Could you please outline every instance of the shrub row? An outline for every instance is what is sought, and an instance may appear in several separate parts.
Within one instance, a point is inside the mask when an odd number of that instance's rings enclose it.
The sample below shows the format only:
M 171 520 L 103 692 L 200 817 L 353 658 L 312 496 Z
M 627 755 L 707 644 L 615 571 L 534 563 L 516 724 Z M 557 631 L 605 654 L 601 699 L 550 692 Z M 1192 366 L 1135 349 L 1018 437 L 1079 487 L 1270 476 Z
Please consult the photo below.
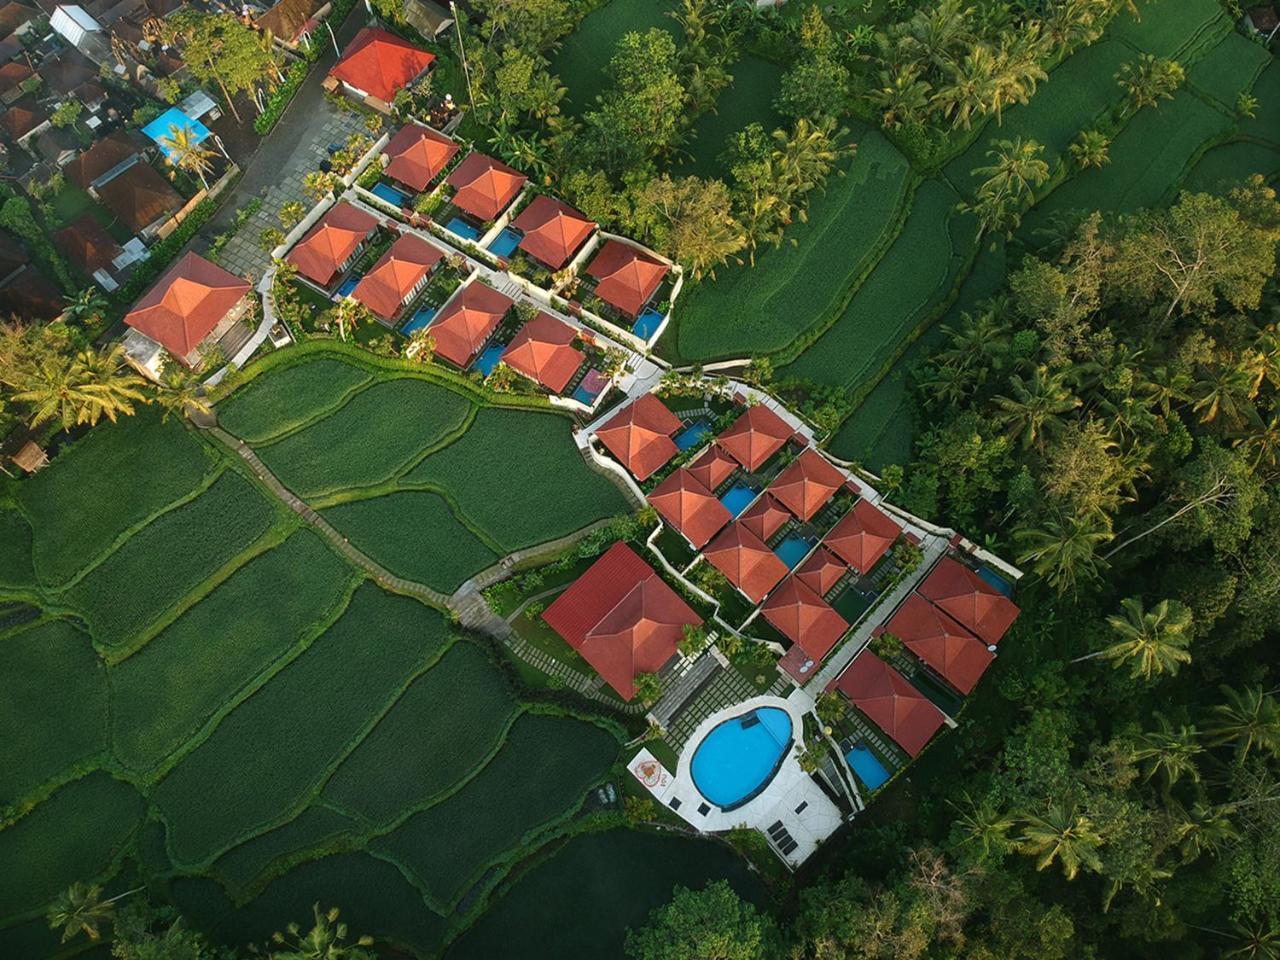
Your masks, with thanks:
M 285 78 L 268 99 L 265 110 L 255 118 L 253 126 L 256 133 L 263 136 L 271 131 L 282 116 L 285 110 L 305 81 L 312 66 L 311 59 L 300 59 L 292 63 L 285 71 Z

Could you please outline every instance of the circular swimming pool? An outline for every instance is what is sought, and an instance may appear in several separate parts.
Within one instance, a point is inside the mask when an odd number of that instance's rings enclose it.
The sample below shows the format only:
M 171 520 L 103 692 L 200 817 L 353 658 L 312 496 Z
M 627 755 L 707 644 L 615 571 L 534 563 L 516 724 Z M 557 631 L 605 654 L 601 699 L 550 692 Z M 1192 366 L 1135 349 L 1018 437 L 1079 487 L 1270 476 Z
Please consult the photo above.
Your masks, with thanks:
M 727 812 L 754 798 L 772 779 L 791 746 L 793 731 L 791 718 L 785 709 L 765 706 L 719 723 L 704 737 L 695 750 L 689 769 L 696 787 L 708 800 Z

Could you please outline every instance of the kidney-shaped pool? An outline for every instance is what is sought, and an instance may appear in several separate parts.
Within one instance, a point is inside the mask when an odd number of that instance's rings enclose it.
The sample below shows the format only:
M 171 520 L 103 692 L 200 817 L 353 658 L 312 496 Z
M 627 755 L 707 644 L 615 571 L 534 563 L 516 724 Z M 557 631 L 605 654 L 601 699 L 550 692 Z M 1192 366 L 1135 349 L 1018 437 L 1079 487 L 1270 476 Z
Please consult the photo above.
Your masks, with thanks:
M 696 787 L 709 801 L 727 811 L 742 805 L 757 795 L 775 775 L 791 746 L 793 733 L 791 717 L 785 709 L 764 706 L 719 723 L 702 740 L 695 749 L 690 769 Z

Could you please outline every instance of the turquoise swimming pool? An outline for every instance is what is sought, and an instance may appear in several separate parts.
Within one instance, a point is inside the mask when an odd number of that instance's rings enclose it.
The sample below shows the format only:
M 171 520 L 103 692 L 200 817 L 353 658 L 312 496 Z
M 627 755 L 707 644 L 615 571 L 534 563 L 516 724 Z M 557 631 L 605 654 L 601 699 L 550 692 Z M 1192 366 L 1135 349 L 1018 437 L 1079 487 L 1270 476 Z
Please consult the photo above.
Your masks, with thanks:
M 744 482 L 739 481 L 718 497 L 734 518 L 743 513 L 754 500 L 757 492 Z
M 646 307 L 639 315 L 633 325 L 632 332 L 637 336 L 647 341 L 657 330 L 663 319 L 663 315 L 651 307 Z
M 408 207 L 410 198 L 408 195 L 387 183 L 380 180 L 369 191 L 384 201 L 400 208 Z
M 499 257 L 508 258 L 521 242 L 523 235 L 520 231 L 508 227 L 503 229 L 495 239 L 487 246 L 490 252 Z
M 453 217 L 446 225 L 446 229 L 465 240 L 478 241 L 481 235 L 480 230 L 459 217 Z
M 773 778 L 790 748 L 793 737 L 792 721 L 786 710 L 776 707 L 759 707 L 745 714 L 723 721 L 712 729 L 695 749 L 690 768 L 695 785 L 705 798 L 725 811 L 741 806 L 756 796 Z
M 674 441 L 679 451 L 685 451 L 700 445 L 712 432 L 712 425 L 704 419 L 698 419 L 689 424 L 674 436 Z
M 776 555 L 786 564 L 788 568 L 793 569 L 799 565 L 812 549 L 814 542 L 798 533 L 792 532 L 786 535 L 773 549 Z
M 889 772 L 871 750 L 864 743 L 858 742 L 846 755 L 847 762 L 857 777 L 870 791 L 874 791 L 884 784 L 889 778 Z

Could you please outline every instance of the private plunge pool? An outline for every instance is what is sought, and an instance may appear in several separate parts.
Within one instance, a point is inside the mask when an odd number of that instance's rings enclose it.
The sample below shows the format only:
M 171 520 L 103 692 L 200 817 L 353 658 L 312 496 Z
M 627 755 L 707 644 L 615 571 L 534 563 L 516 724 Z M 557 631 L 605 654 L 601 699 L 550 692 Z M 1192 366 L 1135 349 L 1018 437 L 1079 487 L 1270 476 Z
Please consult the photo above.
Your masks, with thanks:
M 696 748 L 691 763 L 690 770 L 695 786 L 706 799 L 726 812 L 741 806 L 760 793 L 773 778 L 791 747 L 793 732 L 791 718 L 786 710 L 776 707 L 759 707 L 744 714 L 721 722 L 706 735 Z

